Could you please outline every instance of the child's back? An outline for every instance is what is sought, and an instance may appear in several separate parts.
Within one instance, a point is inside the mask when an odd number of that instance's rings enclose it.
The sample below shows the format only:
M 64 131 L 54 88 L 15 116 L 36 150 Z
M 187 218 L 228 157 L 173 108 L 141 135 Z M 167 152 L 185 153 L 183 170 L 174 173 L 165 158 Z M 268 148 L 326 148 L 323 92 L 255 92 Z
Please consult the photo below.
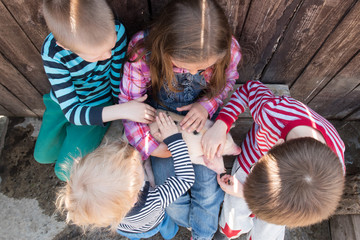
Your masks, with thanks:
M 42 55 L 45 70 L 51 85 L 51 92 L 43 96 L 46 109 L 43 117 L 43 121 L 34 152 L 34 158 L 40 163 L 55 163 L 55 173 L 60 179 L 65 181 L 69 174 L 69 170 L 62 167 L 67 161 L 70 169 L 72 159 L 90 152 L 99 145 L 109 125 L 104 123 L 111 121 L 125 118 L 146 123 L 154 119 L 153 114 L 153 109 L 142 103 L 145 98 L 133 102 L 129 104 L 115 105 L 119 90 L 122 66 L 126 51 L 126 38 L 124 26 L 115 20 L 110 8 L 105 0 L 90 0 L 68 1 L 44 0 L 43 6 L 45 19 L 51 32 L 43 44 Z M 125 112 L 129 108 L 133 109 L 130 113 Z

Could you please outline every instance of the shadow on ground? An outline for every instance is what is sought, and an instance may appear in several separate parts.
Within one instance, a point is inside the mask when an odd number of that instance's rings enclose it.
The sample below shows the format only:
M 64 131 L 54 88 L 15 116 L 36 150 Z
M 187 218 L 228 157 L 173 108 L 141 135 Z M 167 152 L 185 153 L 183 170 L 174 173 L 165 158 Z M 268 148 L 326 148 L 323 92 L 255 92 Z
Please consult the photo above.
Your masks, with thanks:
M 11 118 L 9 122 L 8 129 L 3 150 L 0 157 L 0 169 L 1 183 L 0 188 L 1 194 L 13 199 L 36 199 L 43 213 L 48 216 L 53 216 L 59 222 L 64 222 L 64 217 L 54 213 L 55 209 L 54 203 L 56 198 L 56 189 L 63 184 L 55 175 L 53 165 L 42 165 L 36 162 L 33 158 L 33 152 L 36 139 L 32 134 L 35 128 L 31 123 L 24 126 L 17 125 L 24 121 L 24 118 Z M 109 239 L 127 239 L 116 234 L 112 234 L 104 230 L 92 231 L 83 232 L 80 228 L 70 225 L 64 226 L 63 230 L 58 232 L 56 236 L 52 238 L 57 240 L 66 239 L 92 239 L 96 240 Z M 324 240 L 331 239 L 328 220 L 310 227 L 287 230 L 285 239 L 318 240 Z M 190 239 L 190 233 L 187 229 L 181 228 L 175 239 Z M 354 141 L 347 144 L 357 144 L 354 149 L 358 150 L 358 136 Z M 356 163 L 352 171 L 356 172 L 360 165 Z M 158 234 L 151 239 L 163 239 Z M 340 123 L 335 127 L 344 128 L 345 126 Z M 36 239 L 45 239 L 40 236 Z M 350 162 L 356 159 L 349 159 Z M 351 131 L 347 134 L 355 133 Z

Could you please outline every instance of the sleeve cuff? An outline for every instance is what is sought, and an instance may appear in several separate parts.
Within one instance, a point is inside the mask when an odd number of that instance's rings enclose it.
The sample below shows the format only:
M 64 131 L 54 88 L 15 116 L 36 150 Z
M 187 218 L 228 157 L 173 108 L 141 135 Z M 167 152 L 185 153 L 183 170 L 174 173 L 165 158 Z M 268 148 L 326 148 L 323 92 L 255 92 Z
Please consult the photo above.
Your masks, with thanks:
M 159 145 L 159 144 L 156 140 L 151 138 L 147 138 L 143 140 L 146 142 L 145 145 L 144 142 L 143 142 L 136 147 L 137 149 L 140 153 L 142 157 L 142 160 L 144 160 L 148 159 L 151 154 Z
M 215 112 L 217 108 L 217 102 L 214 100 L 208 100 L 206 101 L 204 100 L 199 102 L 207 111 L 209 115 L 210 120 L 211 118 Z
M 89 112 L 90 125 L 95 125 L 104 126 L 104 124 L 102 118 L 102 112 L 104 107 L 102 106 L 94 106 L 93 108 L 92 106 Z
M 182 134 L 181 133 L 177 133 L 175 134 L 170 136 L 163 140 L 163 142 L 167 145 L 168 145 L 173 142 L 177 140 L 183 139 L 182 136 Z
M 216 119 L 216 121 L 219 120 L 223 121 L 227 126 L 227 133 L 229 132 L 234 121 L 233 120 L 230 116 L 227 115 L 220 112 L 220 113 Z

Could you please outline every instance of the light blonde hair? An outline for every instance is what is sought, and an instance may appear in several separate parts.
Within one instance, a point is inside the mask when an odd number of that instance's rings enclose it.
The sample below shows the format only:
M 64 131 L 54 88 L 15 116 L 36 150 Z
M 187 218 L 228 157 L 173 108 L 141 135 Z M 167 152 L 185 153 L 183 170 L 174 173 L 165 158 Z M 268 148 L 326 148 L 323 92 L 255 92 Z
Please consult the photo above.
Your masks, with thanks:
M 327 218 L 334 213 L 341 198 L 344 186 L 344 179 L 342 166 L 337 155 L 326 145 L 312 138 L 303 138 L 293 139 L 273 148 L 256 163 L 247 178 L 244 185 L 244 197 L 250 209 L 257 217 L 270 223 L 292 227 L 297 227 L 310 225 L 321 221 Z
M 115 32 L 115 26 L 113 13 L 106 1 L 107 0 L 43 0 L 43 13 L 48 27 L 53 34 L 56 40 L 63 46 L 73 51 L 78 51 L 77 46 L 84 45 L 93 46 L 104 44 L 107 39 L 106 37 Z
M 78 161 L 74 162 L 69 179 L 63 187 L 59 189 L 57 196 L 56 205 L 58 211 L 62 212 L 66 212 L 66 221 L 84 228 L 103 227 L 109 227 L 114 230 L 134 204 L 134 200 L 137 196 L 143 184 L 144 176 L 140 154 L 132 147 L 124 142 L 114 142 L 99 147 L 94 151 Z

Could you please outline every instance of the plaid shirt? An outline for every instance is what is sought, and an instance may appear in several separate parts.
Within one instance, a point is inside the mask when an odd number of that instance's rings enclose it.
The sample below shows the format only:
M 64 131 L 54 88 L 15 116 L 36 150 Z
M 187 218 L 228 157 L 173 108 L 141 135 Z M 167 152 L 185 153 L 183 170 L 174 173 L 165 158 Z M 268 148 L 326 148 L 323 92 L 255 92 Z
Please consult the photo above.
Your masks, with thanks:
M 151 81 L 150 70 L 146 62 L 145 55 L 143 58 L 135 62 L 129 62 L 125 63 L 124 68 L 123 78 L 120 86 L 119 103 L 123 103 L 143 96 L 147 91 L 147 87 Z M 208 112 L 210 117 L 214 114 L 219 106 L 223 104 L 222 100 L 226 98 L 230 90 L 232 90 L 237 78 L 239 77 L 237 70 L 237 66 L 241 58 L 240 47 L 235 38 L 233 36 L 231 46 L 231 59 L 230 64 L 226 70 L 226 78 L 227 82 L 225 87 L 221 94 L 211 99 L 204 98 L 199 100 L 199 102 Z M 158 147 L 159 143 L 151 135 L 148 125 L 127 120 L 123 120 L 125 130 L 125 134 L 129 141 L 141 154 L 143 160 L 147 159 L 152 152 Z M 128 51 L 132 50 L 138 41 L 142 40 L 144 37 L 144 30 L 134 35 L 128 46 Z M 209 66 L 202 74 L 207 82 L 209 82 L 211 78 L 213 69 Z M 178 68 L 174 66 L 173 69 L 174 73 L 188 73 L 187 69 Z M 139 56 L 135 53 L 130 60 L 136 59 Z M 145 50 L 143 48 L 140 52 Z

